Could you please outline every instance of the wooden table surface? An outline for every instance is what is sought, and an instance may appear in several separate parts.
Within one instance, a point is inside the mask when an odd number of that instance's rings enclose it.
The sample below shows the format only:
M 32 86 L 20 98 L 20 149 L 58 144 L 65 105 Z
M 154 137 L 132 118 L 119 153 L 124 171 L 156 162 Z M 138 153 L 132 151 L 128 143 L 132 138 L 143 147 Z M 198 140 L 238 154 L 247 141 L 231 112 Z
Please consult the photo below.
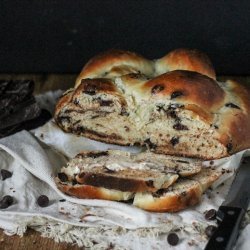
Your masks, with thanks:
M 75 250 L 84 249 L 84 247 L 81 248 L 75 245 L 64 243 L 58 243 L 51 239 L 41 237 L 39 233 L 29 228 L 23 237 L 15 236 L 7 236 L 0 228 L 0 250 L 32 250 L 36 249 L 43 250 L 47 249 L 52 250 L 64 250 L 68 249 Z M 0 74 L 0 79 L 32 79 L 36 82 L 35 89 L 35 94 L 43 93 L 49 90 L 66 89 L 73 87 L 76 75 L 70 74 L 49 74 L 37 75 L 27 74 L 23 75 L 11 74 Z M 250 77 L 234 77 L 224 76 L 219 78 L 220 80 L 229 79 L 234 79 L 250 87 Z

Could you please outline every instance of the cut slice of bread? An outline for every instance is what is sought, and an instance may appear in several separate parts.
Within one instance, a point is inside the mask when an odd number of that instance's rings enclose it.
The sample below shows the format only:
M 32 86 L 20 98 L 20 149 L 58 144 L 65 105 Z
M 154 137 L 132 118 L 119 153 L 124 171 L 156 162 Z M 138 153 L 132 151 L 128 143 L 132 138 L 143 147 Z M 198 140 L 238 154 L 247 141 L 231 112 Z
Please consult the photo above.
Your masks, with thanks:
M 218 171 L 209 168 L 201 170 L 201 172 L 193 176 L 186 178 L 180 179 L 169 188 L 160 190 L 155 193 L 143 192 L 145 193 L 135 193 L 133 205 L 141 208 L 145 210 L 157 212 L 175 212 L 196 204 L 200 201 L 202 193 L 216 181 L 220 177 L 222 173 Z
M 177 180 L 179 176 L 188 176 L 200 172 L 201 168 L 201 162 L 196 160 L 184 160 L 178 157 L 171 157 L 163 155 L 159 155 L 148 152 L 137 154 L 129 154 L 131 153 L 115 150 L 110 150 L 108 151 L 85 151 L 80 153 L 68 162 L 67 166 L 62 168 L 61 173 L 59 177 L 63 175 L 62 182 L 64 181 L 74 183 L 117 190 L 125 192 L 152 192 L 169 187 Z

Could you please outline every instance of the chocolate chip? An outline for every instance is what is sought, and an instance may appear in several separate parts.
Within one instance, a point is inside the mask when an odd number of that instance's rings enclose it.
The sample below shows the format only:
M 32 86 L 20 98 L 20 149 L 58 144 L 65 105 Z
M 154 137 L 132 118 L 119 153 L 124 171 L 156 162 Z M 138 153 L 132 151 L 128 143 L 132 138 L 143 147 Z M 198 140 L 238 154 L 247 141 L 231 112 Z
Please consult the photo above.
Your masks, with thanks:
M 111 100 L 103 100 L 99 99 L 98 101 L 101 107 L 102 106 L 108 106 L 109 107 L 114 105 L 113 101 Z
M 151 90 L 151 94 L 155 95 L 156 94 L 164 90 L 164 86 L 160 85 L 155 85 Z
M 58 178 L 61 180 L 59 181 L 66 182 L 68 181 L 68 176 L 64 173 L 58 173 Z
M 183 95 L 183 92 L 179 91 L 174 91 L 171 95 L 171 99 L 173 99 Z
M 187 161 L 180 160 L 176 160 L 176 162 L 188 164 L 190 163 Z
M 67 200 L 63 199 L 60 199 L 59 202 L 65 202 Z
M 11 177 L 12 176 L 12 172 L 9 171 L 4 169 L 1 169 L 1 172 L 2 180 L 4 180 Z
M 214 165 L 214 161 L 212 159 L 209 163 L 210 165 Z
M 146 180 L 146 185 L 149 187 L 154 187 L 154 181 L 152 180 L 148 180 L 147 182 Z
M 49 199 L 46 195 L 42 195 L 40 196 L 39 196 L 37 200 L 37 204 L 41 207 L 47 207 L 49 204 Z
M 209 239 L 212 235 L 213 235 L 217 228 L 216 226 L 210 225 L 205 228 L 205 233 Z
M 177 123 L 173 125 L 173 128 L 176 130 L 188 130 L 188 127 L 180 123 Z
M 177 234 L 175 233 L 170 233 L 167 238 L 168 243 L 173 246 L 176 246 L 178 244 L 179 240 L 179 238 Z
M 7 195 L 5 196 L 4 196 L 0 202 L 0 209 L 4 209 L 7 208 L 13 204 L 14 200 L 12 196 Z
M 147 139 L 143 142 L 151 149 L 153 149 L 157 148 L 157 145 L 153 143 L 152 143 L 150 139 Z
M 208 220 L 212 220 L 216 219 L 216 215 L 217 213 L 215 209 L 211 209 L 205 212 L 205 219 Z
M 232 143 L 228 143 L 226 146 L 228 154 L 229 153 L 230 153 L 233 148 L 233 147 Z
M 108 156 L 109 155 L 107 151 L 102 151 L 104 152 L 89 152 L 87 155 L 87 157 L 96 158 L 103 156 Z
M 173 146 L 174 146 L 179 143 L 179 137 L 175 137 L 175 136 L 171 138 L 170 142 L 172 145 Z
M 89 83 L 85 84 L 83 92 L 84 93 L 88 95 L 95 95 L 97 90 L 98 90 L 98 87 L 92 83 Z
M 240 107 L 232 103 L 226 103 L 225 106 L 231 108 L 240 109 Z

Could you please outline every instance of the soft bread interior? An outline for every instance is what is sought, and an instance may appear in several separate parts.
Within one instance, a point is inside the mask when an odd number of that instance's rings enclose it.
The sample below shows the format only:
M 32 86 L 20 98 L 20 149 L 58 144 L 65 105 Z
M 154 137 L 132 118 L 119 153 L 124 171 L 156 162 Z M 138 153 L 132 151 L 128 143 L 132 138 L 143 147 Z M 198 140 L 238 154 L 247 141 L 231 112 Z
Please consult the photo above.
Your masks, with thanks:
M 103 151 L 105 152 L 95 151 L 84 151 L 68 162 L 67 166 L 62 168 L 61 173 L 64 173 L 67 177 L 67 181 L 111 189 L 130 192 L 140 192 L 149 191 L 154 192 L 160 189 L 165 188 L 171 185 L 177 180 L 179 176 L 188 176 L 197 173 L 201 170 L 201 162 L 196 160 L 188 160 L 184 161 L 181 157 L 176 157 L 176 158 L 163 155 L 156 155 L 150 152 L 136 154 L 115 150 Z

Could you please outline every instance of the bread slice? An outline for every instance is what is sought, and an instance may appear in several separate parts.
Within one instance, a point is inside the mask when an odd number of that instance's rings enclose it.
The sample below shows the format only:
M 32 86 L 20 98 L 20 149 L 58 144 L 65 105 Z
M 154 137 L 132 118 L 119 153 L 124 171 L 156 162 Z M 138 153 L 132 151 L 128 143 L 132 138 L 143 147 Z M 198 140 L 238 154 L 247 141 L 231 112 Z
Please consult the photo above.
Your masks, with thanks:
M 250 147 L 250 108 L 249 91 L 238 83 L 231 81 L 221 83 L 215 80 L 215 75 L 210 61 L 199 53 L 182 50 L 178 50 L 161 59 L 151 61 L 127 52 L 111 52 L 95 58 L 88 63 L 78 78 L 75 88 L 62 97 L 56 106 L 55 121 L 64 131 L 108 143 L 123 145 L 146 145 L 153 151 L 157 153 L 175 155 L 205 159 L 218 159 Z
M 145 210 L 157 212 L 175 212 L 196 204 L 200 201 L 203 192 L 209 187 L 223 174 L 219 171 L 213 170 L 209 168 L 204 168 L 201 172 L 193 176 L 186 178 L 180 179 L 175 183 L 171 186 L 169 188 L 160 190 L 155 193 L 151 193 L 147 192 L 143 193 L 136 193 L 134 197 L 133 205 L 141 208 Z
M 61 172 L 58 176 L 61 182 L 66 182 L 104 188 L 112 190 L 117 190 L 125 192 L 154 192 L 160 189 L 166 188 L 173 184 L 177 180 L 179 176 L 191 176 L 201 171 L 201 162 L 196 160 L 184 160 L 178 157 L 171 157 L 164 155 L 159 155 L 147 152 L 136 154 L 115 150 L 109 150 L 107 151 L 85 151 L 80 153 L 68 162 L 67 166 L 62 168 Z

